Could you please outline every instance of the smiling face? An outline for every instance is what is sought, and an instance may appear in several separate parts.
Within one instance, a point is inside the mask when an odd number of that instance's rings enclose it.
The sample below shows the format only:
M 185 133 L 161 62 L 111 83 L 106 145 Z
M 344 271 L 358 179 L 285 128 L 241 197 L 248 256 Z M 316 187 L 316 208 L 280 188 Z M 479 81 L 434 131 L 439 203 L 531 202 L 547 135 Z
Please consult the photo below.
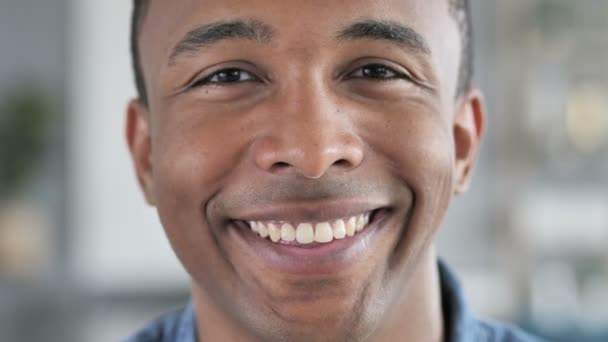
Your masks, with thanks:
M 138 176 L 148 202 L 155 205 L 175 252 L 192 277 L 201 334 L 230 330 L 233 337 L 267 340 L 359 340 L 370 336 L 393 335 L 413 325 L 395 318 L 419 322 L 419 316 L 437 295 L 432 241 L 454 192 L 462 191 L 467 185 L 483 126 L 483 116 L 479 93 L 471 92 L 457 96 L 456 91 L 461 44 L 457 24 L 449 13 L 447 1 L 398 0 L 390 1 L 219 1 L 152 1 L 144 21 L 139 43 L 148 99 L 147 106 L 135 100 L 129 105 L 127 135 Z

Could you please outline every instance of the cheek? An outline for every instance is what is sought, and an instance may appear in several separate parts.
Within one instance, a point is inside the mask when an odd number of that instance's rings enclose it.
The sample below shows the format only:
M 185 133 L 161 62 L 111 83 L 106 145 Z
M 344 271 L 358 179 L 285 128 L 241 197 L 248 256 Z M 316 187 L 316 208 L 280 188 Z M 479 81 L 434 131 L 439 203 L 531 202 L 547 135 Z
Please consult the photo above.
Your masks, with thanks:
M 416 132 L 411 142 L 412 150 L 412 157 L 408 159 L 403 167 L 404 170 L 411 169 L 416 171 L 411 177 L 411 183 L 415 193 L 416 205 L 414 209 L 412 227 L 413 233 L 428 234 L 428 240 L 430 240 L 441 223 L 446 212 L 451 198 L 453 186 L 454 158 L 454 152 L 453 141 L 448 131 L 440 128 L 445 126 L 435 123 L 424 123 Z
M 160 123 L 152 149 L 154 160 L 154 176 L 157 188 L 157 194 L 161 202 L 170 199 L 203 205 L 214 192 L 220 187 L 223 180 L 235 166 L 243 148 L 242 130 L 236 124 L 232 124 L 228 120 L 210 119 L 198 112 L 190 113 L 176 113 L 173 118 L 167 118 Z
M 173 248 L 187 270 L 196 278 L 201 278 L 195 274 L 201 270 L 211 270 L 216 273 L 227 268 L 221 256 L 222 251 L 215 241 L 217 232 L 213 231 L 206 215 L 207 204 L 223 185 L 239 159 L 243 144 L 237 127 L 215 121 L 203 120 L 192 114 L 185 120 L 164 120 L 159 125 L 152 148 L 156 202 L 160 219 Z
M 454 162 L 454 148 L 450 125 L 446 120 L 443 115 L 422 105 L 416 105 L 409 109 L 384 116 L 382 120 L 371 121 L 365 124 L 370 128 L 367 139 L 381 157 L 385 158 L 388 164 L 392 165 L 392 169 L 396 176 L 404 181 L 408 187 L 413 190 L 418 200 L 420 196 L 436 195 L 440 196 L 450 189 Z
M 400 161 L 399 169 L 403 171 L 403 176 L 408 179 L 415 192 L 417 200 L 421 200 L 421 197 L 445 197 L 446 192 L 449 192 L 453 169 L 454 160 L 452 138 L 442 123 L 435 121 L 419 121 L 404 139 L 402 144 L 404 147 L 403 157 Z
M 431 242 L 446 213 L 451 197 L 453 182 L 454 149 L 449 127 L 440 114 L 427 111 L 423 109 L 392 117 L 384 127 L 377 127 L 377 132 L 385 132 L 374 142 L 376 148 L 392 167 L 392 172 L 399 179 L 414 193 L 414 206 L 410 209 L 405 238 L 400 240 L 401 246 L 397 247 L 393 265 L 397 266 L 415 260 L 421 255 Z

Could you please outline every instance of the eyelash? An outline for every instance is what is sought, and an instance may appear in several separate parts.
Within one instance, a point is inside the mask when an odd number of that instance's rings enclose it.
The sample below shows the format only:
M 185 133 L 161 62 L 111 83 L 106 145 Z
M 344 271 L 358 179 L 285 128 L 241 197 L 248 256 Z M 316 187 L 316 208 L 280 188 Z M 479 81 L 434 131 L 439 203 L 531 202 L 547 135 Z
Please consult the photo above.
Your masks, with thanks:
M 239 68 L 226 68 L 217 71 L 193 83 L 191 87 L 193 88 L 211 85 L 219 87 L 234 84 L 248 82 L 259 82 L 260 78 L 257 77 L 250 72 Z M 396 71 L 395 69 L 385 65 L 377 63 L 364 65 L 358 68 L 346 75 L 345 79 L 365 79 L 377 82 L 382 82 L 391 81 L 399 79 L 403 79 L 409 81 L 413 81 L 412 77 L 409 74 Z M 247 79 L 243 80 L 227 81 L 213 80 L 217 78 L 222 74 L 238 72 L 240 76 L 246 75 Z M 384 69 L 384 73 L 392 74 L 388 77 L 376 77 L 364 74 L 367 72 L 364 70 L 368 69 L 368 74 L 370 68 Z M 361 75 L 354 76 L 354 74 L 358 74 L 359 72 Z

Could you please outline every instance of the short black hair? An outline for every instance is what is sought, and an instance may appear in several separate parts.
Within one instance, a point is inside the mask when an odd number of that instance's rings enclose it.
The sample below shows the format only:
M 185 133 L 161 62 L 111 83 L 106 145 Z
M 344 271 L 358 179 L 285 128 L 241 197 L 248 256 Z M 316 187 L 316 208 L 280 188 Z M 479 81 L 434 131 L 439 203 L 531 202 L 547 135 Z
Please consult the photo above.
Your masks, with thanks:
M 470 90 L 474 71 L 474 47 L 472 17 L 470 9 L 469 0 L 448 0 L 449 2 L 450 13 L 456 22 L 459 28 L 461 41 L 461 58 L 458 77 L 456 94 L 459 96 Z
M 461 61 L 459 71 L 457 86 L 457 96 L 467 92 L 471 86 L 473 71 L 473 50 L 472 27 L 469 0 L 448 0 L 450 12 L 459 27 L 461 40 Z M 145 87 L 145 83 L 144 76 L 140 61 L 140 54 L 138 42 L 143 20 L 146 15 L 149 5 L 150 0 L 133 0 L 133 8 L 131 26 L 131 49 L 132 63 L 134 72 L 135 82 L 139 98 L 144 104 L 148 103 L 147 93 Z
M 140 51 L 138 43 L 142 24 L 148 10 L 149 4 L 149 0 L 133 0 L 133 8 L 131 20 L 131 33 L 130 40 L 132 63 L 136 88 L 140 101 L 147 105 L 148 101 L 143 71 L 141 66 Z

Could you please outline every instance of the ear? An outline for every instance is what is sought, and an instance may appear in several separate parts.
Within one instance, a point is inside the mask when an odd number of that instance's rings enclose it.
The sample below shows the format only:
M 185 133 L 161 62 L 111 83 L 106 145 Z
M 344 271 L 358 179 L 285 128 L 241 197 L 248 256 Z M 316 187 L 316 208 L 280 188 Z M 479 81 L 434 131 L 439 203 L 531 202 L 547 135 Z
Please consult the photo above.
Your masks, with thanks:
M 457 109 L 453 122 L 455 149 L 455 171 L 454 193 L 458 194 L 467 192 L 479 151 L 480 144 L 484 134 L 486 121 L 486 117 L 483 96 L 479 90 L 475 89 L 463 94 L 457 104 Z
M 135 169 L 139 184 L 143 192 L 147 202 L 151 205 L 155 205 L 153 175 L 151 149 L 151 140 L 148 108 L 139 100 L 136 99 L 129 102 L 126 117 L 126 136 L 131 156 Z

